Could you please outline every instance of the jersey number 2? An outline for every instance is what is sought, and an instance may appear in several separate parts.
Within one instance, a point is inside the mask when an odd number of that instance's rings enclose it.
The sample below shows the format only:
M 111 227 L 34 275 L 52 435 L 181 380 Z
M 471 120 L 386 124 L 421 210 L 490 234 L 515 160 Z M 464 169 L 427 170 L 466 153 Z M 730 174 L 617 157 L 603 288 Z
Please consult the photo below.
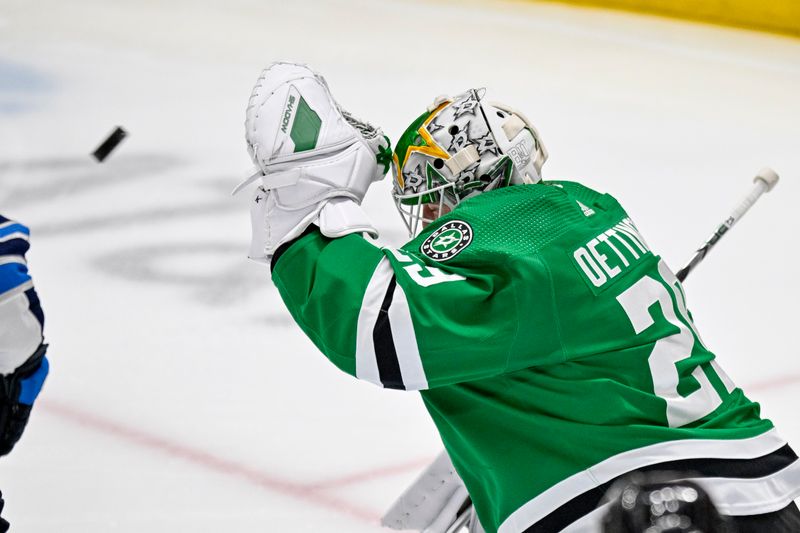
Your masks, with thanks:
M 705 417 L 721 404 L 722 399 L 711 383 L 703 368 L 696 366 L 691 375 L 701 386 L 686 396 L 681 395 L 678 391 L 680 376 L 676 365 L 691 356 L 696 337 L 702 343 L 687 310 L 678 280 L 661 259 L 657 268 L 664 282 L 646 275 L 616 297 L 630 320 L 637 335 L 656 324 L 649 310 L 652 305 L 658 303 L 664 318 L 679 329 L 677 333 L 657 340 L 648 359 L 655 394 L 667 402 L 666 417 L 670 427 L 680 427 Z M 713 370 L 730 393 L 735 386 L 713 359 L 708 370 Z M 676 306 L 681 317 L 676 315 Z

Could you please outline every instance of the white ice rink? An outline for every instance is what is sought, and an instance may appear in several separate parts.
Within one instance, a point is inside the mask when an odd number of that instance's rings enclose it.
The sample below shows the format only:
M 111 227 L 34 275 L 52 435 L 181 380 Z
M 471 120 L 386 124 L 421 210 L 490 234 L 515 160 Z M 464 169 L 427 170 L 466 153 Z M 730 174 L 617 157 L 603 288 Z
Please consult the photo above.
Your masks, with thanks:
M 784 179 L 715 250 L 685 285 L 700 330 L 731 376 L 757 400 L 785 437 L 800 448 L 799 252 L 800 157 L 800 39 L 554 4 L 404 0 L 226 0 L 114 0 L 0 0 L 0 212 L 32 227 L 30 266 L 44 305 L 52 371 L 18 450 L 0 460 L 0 482 L 13 532 L 378 532 L 377 518 L 441 445 L 417 395 L 375 388 L 338 372 L 293 325 L 264 268 L 245 260 L 249 234 L 247 198 L 228 195 L 250 168 L 242 134 L 245 103 L 262 67 L 277 59 L 305 60 L 323 73 L 343 106 L 380 125 L 394 140 L 436 95 L 484 85 L 490 97 L 519 107 L 537 124 L 551 154 L 544 176 L 578 180 L 619 197 L 655 249 L 676 269 L 750 188 L 750 179 L 763 165 L 773 166 Z M 389 180 L 372 189 L 365 203 L 389 242 L 402 243 L 401 223 L 389 199 Z M 116 124 L 131 134 L 102 166 L 88 155 Z

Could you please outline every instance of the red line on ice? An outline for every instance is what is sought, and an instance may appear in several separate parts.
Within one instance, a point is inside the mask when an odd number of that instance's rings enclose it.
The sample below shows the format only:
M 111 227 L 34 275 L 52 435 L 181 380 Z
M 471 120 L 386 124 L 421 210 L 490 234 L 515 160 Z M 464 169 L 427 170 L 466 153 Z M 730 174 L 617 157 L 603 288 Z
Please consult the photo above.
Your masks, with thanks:
M 57 402 L 41 398 L 37 405 L 43 411 L 79 425 L 85 428 L 119 438 L 137 446 L 169 455 L 216 473 L 245 480 L 253 484 L 314 505 L 370 523 L 377 523 L 381 514 L 330 495 L 322 494 L 322 490 L 396 474 L 420 467 L 423 463 L 419 461 L 373 470 L 318 484 L 302 484 L 281 479 L 243 464 L 220 457 L 206 451 L 173 441 L 135 428 L 129 427 L 98 415 Z
M 365 482 L 386 477 L 407 473 L 411 471 L 420 471 L 434 460 L 433 456 L 404 463 L 385 467 L 332 479 L 311 484 L 309 487 L 315 490 L 327 489 Z

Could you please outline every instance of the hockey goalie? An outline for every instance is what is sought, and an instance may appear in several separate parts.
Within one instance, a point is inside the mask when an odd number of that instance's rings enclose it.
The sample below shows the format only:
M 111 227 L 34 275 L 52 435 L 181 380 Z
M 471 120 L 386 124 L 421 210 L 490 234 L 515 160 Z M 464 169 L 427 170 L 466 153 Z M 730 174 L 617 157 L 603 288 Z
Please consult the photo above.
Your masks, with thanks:
M 518 110 L 485 100 L 482 89 L 436 99 L 400 136 L 393 151 L 382 131 L 340 109 L 323 78 L 302 64 L 275 63 L 261 73 L 246 110 L 246 141 L 257 171 L 246 183 L 258 182 L 251 205 L 253 231 L 250 258 L 270 264 L 272 278 L 294 320 L 332 363 L 351 376 L 391 389 L 419 392 L 447 451 L 383 519 L 388 527 L 442 532 L 463 527 L 493 533 L 601 531 L 604 511 L 603 496 L 612 485 L 634 472 L 677 471 L 706 491 L 728 523 L 742 533 L 800 531 L 800 514 L 792 500 L 800 494 L 800 464 L 795 453 L 721 367 L 693 324 L 682 286 L 665 262 L 651 248 L 616 199 L 575 182 L 542 180 L 542 167 L 548 155 L 533 124 Z M 381 247 L 366 236 L 377 233 L 359 205 L 370 185 L 382 178 L 393 166 L 393 196 L 412 239 L 401 248 Z M 447 488 L 435 497 L 431 480 Z

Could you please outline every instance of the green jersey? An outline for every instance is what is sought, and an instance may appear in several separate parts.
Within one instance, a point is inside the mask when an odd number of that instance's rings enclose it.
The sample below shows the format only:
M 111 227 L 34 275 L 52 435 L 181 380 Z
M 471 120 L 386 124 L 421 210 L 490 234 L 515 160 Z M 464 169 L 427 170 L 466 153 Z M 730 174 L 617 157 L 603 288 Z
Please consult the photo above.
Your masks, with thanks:
M 419 391 L 455 467 L 467 487 L 485 530 L 507 533 L 592 530 L 601 510 L 595 510 L 609 484 L 633 470 L 687 470 L 707 489 L 725 515 L 757 514 L 779 510 L 799 494 L 800 470 L 796 455 L 759 414 L 759 407 L 731 382 L 702 340 L 687 309 L 683 288 L 663 260 L 654 254 L 617 200 L 569 181 L 505 187 L 468 199 L 400 249 L 377 246 L 357 235 L 331 240 L 312 230 L 274 258 L 273 279 L 294 319 L 326 356 L 344 372 L 384 387 Z

